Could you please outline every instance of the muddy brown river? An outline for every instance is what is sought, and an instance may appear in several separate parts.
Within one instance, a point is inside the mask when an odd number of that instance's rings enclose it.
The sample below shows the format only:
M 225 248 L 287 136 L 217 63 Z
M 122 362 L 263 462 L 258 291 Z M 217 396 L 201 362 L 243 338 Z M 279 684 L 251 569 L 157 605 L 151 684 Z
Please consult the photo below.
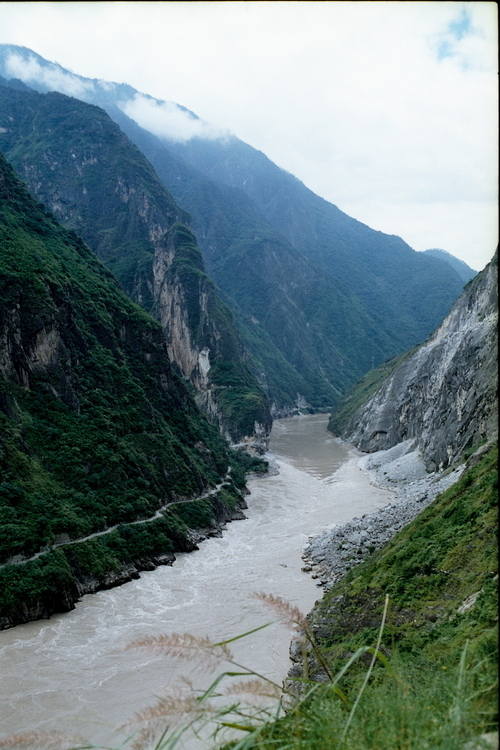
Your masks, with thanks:
M 167 688 L 176 688 L 182 677 L 191 680 L 197 688 L 204 689 L 215 677 L 196 665 L 136 650 L 124 650 L 125 644 L 146 634 L 188 633 L 217 640 L 235 636 L 274 619 L 274 614 L 251 595 L 256 592 L 278 595 L 307 613 L 322 594 L 315 581 L 301 569 L 301 555 L 309 536 L 385 505 L 392 499 L 389 492 L 371 486 L 364 472 L 357 466 L 358 456 L 326 432 L 327 415 L 313 415 L 275 421 L 269 449 L 280 473 L 249 481 L 247 520 L 230 523 L 222 538 L 208 539 L 194 553 L 179 555 L 173 567 L 162 567 L 118 588 L 85 596 L 72 612 L 0 632 L 0 737 L 28 730 L 55 730 L 83 736 L 94 743 L 117 747 L 128 733 L 115 729 Z M 231 645 L 236 659 L 280 683 L 289 669 L 288 648 L 292 633 L 284 624 L 277 623 Z

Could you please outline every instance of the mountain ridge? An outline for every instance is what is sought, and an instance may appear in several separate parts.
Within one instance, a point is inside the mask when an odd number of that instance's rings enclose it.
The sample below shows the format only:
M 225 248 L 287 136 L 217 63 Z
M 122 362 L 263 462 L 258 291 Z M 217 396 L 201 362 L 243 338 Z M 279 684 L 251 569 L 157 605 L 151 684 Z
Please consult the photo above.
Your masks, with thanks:
M 477 273 L 477 271 L 473 269 L 464 262 L 446 251 L 438 248 L 434 248 L 423 251 L 426 254 L 443 260 L 451 265 L 458 273 L 465 284 L 472 279 Z
M 217 139 L 205 123 L 180 105 L 159 102 L 123 84 L 106 84 L 77 76 L 25 49 L 0 45 L 1 73 L 22 76 L 31 85 L 43 91 L 54 85 L 104 107 L 152 163 L 166 187 L 189 213 L 209 272 L 236 316 L 258 371 L 265 362 L 275 361 L 261 382 L 266 385 L 276 412 L 296 407 L 298 401 L 322 409 L 334 403 L 345 389 L 371 367 L 423 340 L 444 316 L 463 286 L 457 274 L 446 264 L 414 252 L 401 240 L 373 231 L 314 194 L 258 152 L 227 133 Z M 184 143 L 167 142 L 143 129 L 129 117 L 135 114 L 140 97 L 169 116 L 170 111 L 185 116 L 192 137 Z M 297 251 L 308 274 L 324 291 L 320 309 L 311 299 L 296 268 Z M 256 302 L 266 309 L 273 294 L 282 294 L 281 302 L 264 322 L 255 309 Z M 254 283 L 257 292 L 243 306 L 237 297 L 239 282 Z M 289 287 L 295 289 L 291 299 L 272 280 L 287 269 Z M 267 258 L 258 278 L 253 259 L 256 249 Z M 296 318 L 295 347 L 285 344 L 294 332 L 289 322 Z M 263 360 L 256 351 L 255 340 L 268 352 Z M 230 268 L 236 257 L 240 266 L 236 279 Z M 232 163 L 230 186 L 225 176 L 228 161 Z M 265 164 L 263 172 L 251 166 L 256 160 Z M 257 247 L 254 240 L 264 232 L 266 239 Z M 249 197 L 251 182 L 261 186 Z M 280 369 L 275 367 L 283 358 L 288 364 Z M 338 308 L 350 311 L 344 319 Z M 293 387 L 284 384 L 292 377 Z M 302 298 L 299 313 L 296 302 Z M 317 332 L 328 329 L 328 336 Z
M 0 86 L 0 119 L 3 125 L 0 135 L 0 146 L 35 196 L 64 224 L 78 233 L 114 273 L 129 296 L 167 325 L 174 320 L 162 312 L 164 281 L 159 274 L 162 237 L 173 226 L 188 222 L 190 217 L 179 208 L 159 180 L 151 165 L 102 109 L 58 93 L 41 94 L 34 91 L 20 91 Z M 193 366 L 187 372 L 181 365 L 190 357 L 196 360 L 207 346 L 211 347 L 212 365 L 216 364 L 223 347 L 226 359 L 237 362 L 238 382 L 232 382 L 229 369 L 223 382 L 216 386 L 208 370 L 200 402 L 233 442 L 238 443 L 244 438 L 250 448 L 253 435 L 255 448 L 261 450 L 266 444 L 271 422 L 265 396 L 249 368 L 229 310 L 223 314 L 223 303 L 217 300 L 216 290 L 204 272 L 203 263 L 192 235 L 191 265 L 184 261 L 182 278 L 177 274 L 176 281 L 184 290 L 177 289 L 172 278 L 168 288 L 180 293 L 178 311 L 180 312 L 187 288 L 194 282 L 199 290 L 198 303 L 204 307 L 204 321 L 207 326 L 211 314 L 217 310 L 217 327 L 213 319 L 210 341 L 194 331 L 169 349 L 172 360 L 177 362 L 185 377 L 191 377 Z M 225 388 L 236 386 L 245 406 L 246 416 L 243 420 L 227 407 Z M 173 333 L 165 328 L 167 339 L 172 343 Z
M 0 561 L 0 627 L 6 627 L 71 609 L 82 593 L 121 584 L 145 569 L 172 562 L 174 552 L 195 549 L 195 528 L 213 534 L 224 521 L 242 517 L 245 466 L 262 470 L 263 462 L 231 452 L 225 439 L 198 409 L 188 388 L 171 366 L 161 325 L 127 297 L 112 274 L 74 232 L 63 228 L 27 191 L 0 153 L 0 343 Z M 68 544 L 115 526 L 110 532 L 77 544 Z M 149 523 L 133 524 L 153 516 Z

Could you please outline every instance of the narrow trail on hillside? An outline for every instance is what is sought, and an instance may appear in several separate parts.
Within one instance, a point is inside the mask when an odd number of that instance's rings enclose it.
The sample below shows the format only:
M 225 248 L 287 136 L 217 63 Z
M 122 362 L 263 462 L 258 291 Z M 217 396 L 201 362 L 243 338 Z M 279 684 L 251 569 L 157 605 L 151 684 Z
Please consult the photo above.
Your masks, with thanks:
M 249 481 L 247 520 L 229 524 L 222 536 L 209 538 L 194 552 L 177 554 L 174 566 L 161 566 L 119 587 L 84 596 L 73 611 L 0 632 L 0 668 L 4 678 L 0 684 L 0 736 L 35 729 L 75 733 L 100 746 L 117 747 L 126 735 L 115 731 L 141 709 L 149 705 L 165 690 L 181 691 L 184 677 L 200 690 L 206 689 L 217 676 L 194 664 L 123 647 L 142 636 L 186 632 L 217 641 L 240 635 L 275 619 L 275 615 L 252 596 L 255 591 L 282 597 L 305 613 L 311 610 L 321 591 L 309 574 L 303 571 L 302 555 L 310 536 L 386 505 L 393 493 L 371 486 L 367 474 L 358 466 L 359 456 L 326 432 L 327 415 L 313 415 L 278 421 L 274 424 L 269 458 L 279 471 Z M 293 632 L 281 622 L 277 622 L 231 645 L 236 660 L 280 683 L 290 669 L 289 646 Z M 199 750 L 200 745 L 186 745 L 185 750 Z M 222 663 L 220 671 L 231 668 Z
M 92 539 L 110 534 L 121 526 L 129 526 L 143 524 L 151 522 L 161 517 L 168 509 L 180 504 L 200 501 L 208 498 L 218 493 L 223 487 L 228 485 L 231 468 L 230 466 L 223 481 L 207 493 L 197 497 L 175 501 L 162 506 L 150 517 L 130 522 L 121 522 L 101 531 L 95 532 L 87 536 L 73 540 L 56 542 L 34 554 L 34 555 L 28 558 L 17 559 L 17 556 L 0 565 L 0 568 L 13 564 L 18 565 L 26 563 L 35 560 L 59 547 L 64 547 L 82 543 Z

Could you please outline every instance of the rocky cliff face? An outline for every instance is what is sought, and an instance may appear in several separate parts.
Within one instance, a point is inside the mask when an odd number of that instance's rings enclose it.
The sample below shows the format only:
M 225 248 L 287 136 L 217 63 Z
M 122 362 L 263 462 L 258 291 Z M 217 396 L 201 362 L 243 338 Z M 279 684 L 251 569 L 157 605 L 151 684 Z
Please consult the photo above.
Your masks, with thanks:
M 497 389 L 498 375 L 497 352 L 498 297 L 497 286 L 497 258 L 471 281 L 446 318 L 430 339 L 404 360 L 373 396 L 354 414 L 343 433 L 344 437 L 365 452 L 384 450 L 411 438 L 420 450 L 428 469 L 433 470 L 448 466 L 452 460 L 468 449 L 484 441 L 493 439 L 497 432 Z
M 219 426 L 220 430 L 233 444 L 238 443 L 258 452 L 266 451 L 272 423 L 271 415 L 265 394 L 255 381 L 245 363 L 245 353 L 233 326 L 231 312 L 217 297 L 213 283 L 204 272 L 203 261 L 194 236 L 184 225 L 176 224 L 156 244 L 153 267 L 155 312 L 165 332 L 170 360 L 178 366 L 183 376 L 192 382 L 197 391 L 196 402 Z
M 34 195 L 67 227 L 76 231 L 116 276 L 127 294 L 162 322 L 171 360 L 198 391 L 198 404 L 233 443 L 242 441 L 258 450 L 266 449 L 272 419 L 266 397 L 247 365 L 246 356 L 236 334 L 234 320 L 217 296 L 214 285 L 206 275 L 194 235 L 184 225 L 190 217 L 179 208 L 160 181 L 151 165 L 103 110 L 57 93 L 40 94 L 29 90 L 23 91 L 0 85 L 0 147 Z M 219 355 L 232 360 L 232 370 L 226 369 L 224 380 L 216 385 L 212 381 Z M 232 390 L 233 402 L 242 397 L 241 408 L 227 408 L 228 395 L 219 392 L 222 387 Z M 188 242 L 178 241 L 183 231 Z

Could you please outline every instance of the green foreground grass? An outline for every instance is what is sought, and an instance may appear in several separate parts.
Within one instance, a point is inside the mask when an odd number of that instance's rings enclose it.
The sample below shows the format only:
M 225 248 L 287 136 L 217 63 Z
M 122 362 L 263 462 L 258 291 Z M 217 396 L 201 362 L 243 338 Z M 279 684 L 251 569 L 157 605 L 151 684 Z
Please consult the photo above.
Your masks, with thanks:
M 234 750 L 328 750 L 338 748 L 361 750 L 451 750 L 488 747 L 488 737 L 497 730 L 497 649 L 498 645 L 497 586 L 497 449 L 492 450 L 389 543 L 327 592 L 307 621 L 281 603 L 270 601 L 276 610 L 305 633 L 307 667 L 297 684 L 302 686 L 301 699 L 290 702 L 285 696 L 286 714 L 275 721 L 272 708 L 264 719 L 260 708 L 253 722 L 248 706 L 232 704 L 231 711 L 242 712 L 238 720 L 219 715 L 214 726 L 243 724 L 243 737 L 226 745 Z M 201 708 L 211 696 L 200 700 Z M 293 681 L 287 685 L 294 691 Z
M 307 618 L 283 600 L 267 595 L 257 595 L 282 619 L 298 630 L 303 643 L 302 676 L 287 681 L 284 689 L 233 659 L 230 644 L 248 633 L 217 643 L 186 636 L 145 637 L 130 647 L 152 649 L 166 656 L 208 659 L 211 665 L 230 664 L 206 692 L 160 697 L 156 704 L 138 714 L 128 726 L 131 738 L 120 747 L 136 750 L 171 750 L 181 748 L 180 739 L 188 732 L 201 732 L 210 739 L 204 745 L 213 749 L 225 740 L 225 750 L 464 750 L 498 747 L 498 682 L 497 465 L 498 451 L 495 447 L 463 474 L 460 480 L 439 497 L 389 543 L 330 589 Z M 0 740 L 0 748 L 47 747 L 57 739 L 61 748 L 76 748 L 76 744 L 55 735 L 38 734 L 26 735 Z

